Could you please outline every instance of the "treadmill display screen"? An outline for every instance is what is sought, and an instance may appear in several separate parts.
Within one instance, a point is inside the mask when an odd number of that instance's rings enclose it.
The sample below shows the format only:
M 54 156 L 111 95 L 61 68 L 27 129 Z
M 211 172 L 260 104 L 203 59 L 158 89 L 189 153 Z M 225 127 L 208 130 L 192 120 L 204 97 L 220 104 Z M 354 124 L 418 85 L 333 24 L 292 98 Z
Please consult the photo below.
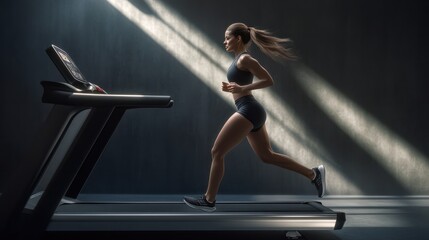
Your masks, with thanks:
M 49 56 L 68 83 L 72 84 L 72 85 L 81 89 L 87 89 L 90 85 L 85 78 L 71 58 L 65 51 L 55 45 L 51 45 L 46 51 Z

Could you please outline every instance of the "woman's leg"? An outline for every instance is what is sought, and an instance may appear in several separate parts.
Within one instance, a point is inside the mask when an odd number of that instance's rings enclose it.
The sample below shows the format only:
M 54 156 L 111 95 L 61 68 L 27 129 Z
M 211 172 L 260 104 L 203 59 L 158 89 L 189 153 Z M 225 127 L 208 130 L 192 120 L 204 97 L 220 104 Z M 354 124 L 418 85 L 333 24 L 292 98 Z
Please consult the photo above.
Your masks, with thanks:
M 255 132 L 250 132 L 247 137 L 249 143 L 256 154 L 266 163 L 273 164 L 278 166 L 301 174 L 311 180 L 316 176 L 313 170 L 302 165 L 297 162 L 291 158 L 285 155 L 273 152 L 265 125 L 262 128 Z
M 208 186 L 207 190 L 205 194 L 208 201 L 211 202 L 215 201 L 218 190 L 222 179 L 224 174 L 224 156 L 245 138 L 249 133 L 253 127 L 252 123 L 244 117 L 238 113 L 234 113 L 226 122 L 221 130 L 218 135 L 214 143 L 211 153 L 212 157 L 212 161 L 209 179 Z

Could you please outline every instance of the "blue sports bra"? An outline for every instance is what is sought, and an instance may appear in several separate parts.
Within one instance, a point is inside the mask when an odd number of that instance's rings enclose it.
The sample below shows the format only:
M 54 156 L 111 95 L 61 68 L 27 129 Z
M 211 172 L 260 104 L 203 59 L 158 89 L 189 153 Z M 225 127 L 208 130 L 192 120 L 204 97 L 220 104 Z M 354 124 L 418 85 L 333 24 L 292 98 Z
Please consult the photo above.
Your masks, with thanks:
M 244 52 L 242 53 L 236 57 L 228 69 L 227 74 L 227 78 L 229 82 L 234 82 L 238 84 L 239 85 L 244 85 L 251 84 L 253 80 L 253 75 L 251 72 L 238 69 L 237 64 L 237 62 L 239 58 L 242 54 L 246 54 L 248 52 Z

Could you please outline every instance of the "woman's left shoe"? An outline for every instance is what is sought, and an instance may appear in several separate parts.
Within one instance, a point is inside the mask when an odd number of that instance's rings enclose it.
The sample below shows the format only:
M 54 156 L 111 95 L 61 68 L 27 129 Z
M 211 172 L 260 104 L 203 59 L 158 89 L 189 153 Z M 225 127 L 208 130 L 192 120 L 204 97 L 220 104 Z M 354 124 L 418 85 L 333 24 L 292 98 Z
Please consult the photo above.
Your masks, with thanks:
M 204 195 L 200 198 L 189 197 L 185 196 L 183 200 L 189 207 L 202 210 L 208 212 L 212 212 L 216 210 L 215 203 L 217 202 L 215 201 L 212 203 L 206 200 L 205 196 Z
M 316 174 L 316 176 L 314 180 L 312 180 L 312 183 L 316 185 L 315 186 L 318 192 L 318 195 L 321 199 L 325 194 L 326 188 L 325 169 L 323 165 L 321 165 L 316 168 L 313 168 L 313 170 Z

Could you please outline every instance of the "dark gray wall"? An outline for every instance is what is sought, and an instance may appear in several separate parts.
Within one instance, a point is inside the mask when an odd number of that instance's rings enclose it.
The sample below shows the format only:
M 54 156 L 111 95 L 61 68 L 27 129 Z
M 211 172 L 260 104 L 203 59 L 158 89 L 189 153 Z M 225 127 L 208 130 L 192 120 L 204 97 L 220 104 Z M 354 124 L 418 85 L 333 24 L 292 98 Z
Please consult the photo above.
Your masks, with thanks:
M 2 82 L 0 131 L 1 161 L 1 186 L 8 184 L 7 175 L 31 159 L 21 159 L 23 151 L 37 138 L 36 132 L 52 106 L 41 103 L 42 89 L 39 82 L 43 80 L 62 81 L 61 76 L 43 50 L 53 42 L 68 51 L 88 80 L 101 86 L 111 93 L 169 94 L 174 98 L 175 106 L 171 109 L 132 110 L 126 113 L 84 189 L 88 193 L 132 193 L 171 194 L 202 193 L 205 189 L 210 163 L 210 149 L 219 129 L 232 112 L 231 108 L 179 62 L 109 4 L 100 0 L 55 0 L 31 1 L 2 1 L 0 18 L 2 26 L 1 51 Z M 163 2 L 172 8 L 221 47 L 225 29 L 230 23 L 238 21 L 254 26 L 269 29 L 278 35 L 292 38 L 303 63 L 319 74 L 333 86 L 424 155 L 429 157 L 429 122 L 427 68 L 428 40 L 425 11 L 427 4 L 422 1 L 413 2 L 371 1 L 253 1 L 249 4 L 233 1 L 213 1 L 181 0 Z M 398 180 L 336 125 L 303 90 L 284 65 L 277 64 L 255 50 L 254 54 L 276 79 L 274 90 L 283 100 L 292 106 L 307 128 L 316 135 L 346 176 L 366 194 L 429 194 L 425 187 L 411 191 L 403 187 Z M 228 155 L 226 173 L 220 193 L 243 194 L 314 194 L 314 189 L 303 177 L 261 163 L 244 141 Z M 133 3 L 144 11 L 151 11 L 144 2 L 134 0 Z M 345 194 L 341 189 L 329 189 L 332 194 Z M 411 175 L 415 169 L 407 169 Z

